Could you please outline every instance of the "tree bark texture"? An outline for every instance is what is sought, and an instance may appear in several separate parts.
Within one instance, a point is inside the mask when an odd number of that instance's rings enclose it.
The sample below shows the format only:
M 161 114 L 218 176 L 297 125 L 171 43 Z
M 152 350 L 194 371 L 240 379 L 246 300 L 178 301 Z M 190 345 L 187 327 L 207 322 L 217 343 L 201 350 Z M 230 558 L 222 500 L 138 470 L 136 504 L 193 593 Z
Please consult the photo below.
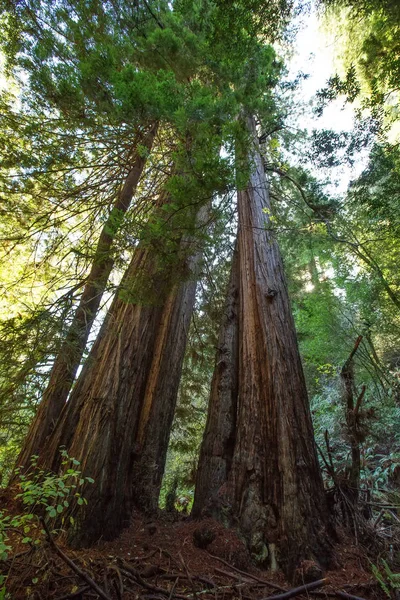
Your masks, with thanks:
M 218 373 L 214 375 L 209 417 L 203 445 L 196 490 L 195 509 L 198 515 L 207 504 L 208 490 L 214 495 L 210 503 L 218 508 L 219 518 L 238 527 L 246 539 L 253 556 L 260 562 L 279 563 L 290 578 L 303 559 L 315 559 L 323 565 L 328 562 L 330 547 L 327 538 L 328 517 L 322 480 L 317 458 L 306 388 L 280 253 L 273 232 L 269 230 L 271 207 L 262 159 L 258 146 L 254 119 L 248 119 L 248 125 L 254 139 L 251 177 L 246 189 L 238 192 L 238 261 L 237 358 L 231 353 L 232 361 L 238 361 L 238 379 L 231 378 L 232 394 L 219 385 Z M 210 459 L 211 454 L 228 467 L 223 484 L 220 469 L 209 471 L 203 463 Z M 234 440 L 224 444 L 227 439 L 232 440 L 231 429 L 235 430 Z M 230 329 L 226 320 L 222 328 Z M 236 404 L 236 415 L 232 415 L 232 409 Z
M 47 438 L 51 433 L 63 408 L 71 389 L 86 346 L 87 341 L 112 269 L 114 262 L 111 252 L 112 246 L 118 227 L 130 205 L 145 166 L 146 158 L 143 154 L 136 151 L 129 171 L 121 190 L 116 199 L 109 216 L 100 234 L 91 269 L 86 281 L 79 303 L 76 309 L 70 326 L 53 365 L 48 385 L 44 393 L 36 415 L 27 434 L 25 442 L 17 461 L 17 466 L 29 467 L 31 456 L 39 454 Z M 147 131 L 139 136 L 138 141 L 150 151 L 157 131 L 157 124 L 152 124 Z
M 56 470 L 59 466 L 59 447 L 64 444 L 70 456 L 80 461 L 83 475 L 92 477 L 96 483 L 86 485 L 83 492 L 89 504 L 72 510 L 76 526 L 70 537 L 70 542 L 75 546 L 88 546 L 100 538 L 113 539 L 127 526 L 134 506 L 146 511 L 157 510 L 159 493 L 177 395 L 189 326 L 195 299 L 196 281 L 194 275 L 200 255 L 199 250 L 189 257 L 188 242 L 182 241 L 183 252 L 180 266 L 176 260 L 169 269 L 160 269 L 155 249 L 151 245 L 137 249 L 77 383 L 42 456 L 42 466 Z M 139 279 L 148 283 L 151 302 L 135 302 L 135 282 Z
M 201 447 L 198 467 L 196 477 L 196 491 L 191 515 L 195 518 L 205 514 L 222 518 L 220 500 L 223 495 L 224 485 L 227 481 L 231 466 L 235 444 L 238 382 L 238 300 L 239 290 L 238 255 L 236 247 L 232 261 L 230 277 L 227 292 L 224 311 L 219 334 L 206 426 Z

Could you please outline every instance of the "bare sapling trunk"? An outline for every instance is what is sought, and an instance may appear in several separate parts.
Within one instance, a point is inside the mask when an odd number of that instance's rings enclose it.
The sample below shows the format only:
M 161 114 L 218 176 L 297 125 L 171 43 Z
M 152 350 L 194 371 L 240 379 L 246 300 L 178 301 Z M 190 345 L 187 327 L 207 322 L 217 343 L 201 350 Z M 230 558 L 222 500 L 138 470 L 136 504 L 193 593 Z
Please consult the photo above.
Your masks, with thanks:
M 57 469 L 59 462 L 59 447 L 64 444 L 70 456 L 80 461 L 83 474 L 94 478 L 94 484 L 87 484 L 83 492 L 89 504 L 71 512 L 75 519 L 75 529 L 71 531 L 70 542 L 75 546 L 90 545 L 100 538 L 113 540 L 128 523 L 134 506 L 147 511 L 156 511 L 176 401 L 188 331 L 195 298 L 197 265 L 200 254 L 196 240 L 181 241 L 172 265 L 166 267 L 160 264 L 156 246 L 144 246 L 137 249 L 103 326 L 62 415 L 46 446 L 41 463 L 47 468 Z
M 342 367 L 340 375 L 343 387 L 343 396 L 346 412 L 346 426 L 351 448 L 351 462 L 347 471 L 348 487 L 345 493 L 352 506 L 358 502 L 361 465 L 361 459 L 360 442 L 363 441 L 363 432 L 360 426 L 360 408 L 366 389 L 364 385 L 355 402 L 354 395 L 355 388 L 354 373 L 354 364 L 353 360 L 356 353 L 362 340 L 362 336 L 359 336 L 348 358 Z
M 42 399 L 35 417 L 31 425 L 16 464 L 28 468 L 31 456 L 39 454 L 47 438 L 51 433 L 63 408 L 71 389 L 86 346 L 87 341 L 112 269 L 114 264 L 112 253 L 112 246 L 118 227 L 122 222 L 122 218 L 128 209 L 144 169 L 146 161 L 146 157 L 143 152 L 136 151 L 124 183 L 116 199 L 109 216 L 100 234 L 91 269 L 84 286 L 82 294 L 65 338 L 55 359 L 50 375 L 49 382 Z M 150 152 L 157 130 L 157 124 L 152 124 L 150 128 L 137 140 Z
M 207 488 L 217 497 L 219 518 L 237 527 L 244 536 L 255 559 L 273 567 L 279 564 L 290 578 L 303 560 L 310 559 L 326 566 L 330 552 L 330 545 L 327 538 L 328 518 L 322 479 L 318 463 L 305 382 L 280 252 L 271 227 L 271 207 L 262 159 L 258 146 L 254 119 L 248 119 L 248 126 L 255 140 L 252 155 L 252 173 L 247 188 L 238 192 L 239 227 L 238 232 L 238 286 L 239 292 L 237 325 L 238 347 L 238 383 L 232 378 L 234 401 L 224 388 L 218 388 L 218 377 L 214 376 L 207 435 L 217 440 L 225 436 L 225 414 L 236 404 L 234 447 L 227 454 L 222 451 L 222 459 L 231 463 L 223 483 L 213 480 L 214 476 L 203 464 L 208 458 L 206 437 L 203 446 L 196 491 L 195 509 L 200 514 L 202 504 L 207 507 Z M 210 432 L 211 423 L 216 429 Z M 221 486 L 216 493 L 216 483 Z

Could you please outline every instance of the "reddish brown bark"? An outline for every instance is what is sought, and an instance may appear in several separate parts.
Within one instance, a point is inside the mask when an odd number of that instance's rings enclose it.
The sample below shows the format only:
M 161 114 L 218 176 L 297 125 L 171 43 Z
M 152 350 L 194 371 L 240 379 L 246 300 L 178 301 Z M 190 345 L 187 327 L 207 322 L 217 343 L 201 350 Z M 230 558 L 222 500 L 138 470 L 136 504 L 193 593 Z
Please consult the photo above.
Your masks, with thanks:
M 196 492 L 191 516 L 197 517 L 206 515 L 221 517 L 221 496 L 223 496 L 223 487 L 229 475 L 234 451 L 236 422 L 238 382 L 238 301 L 239 287 L 238 256 L 236 248 L 233 257 L 223 316 L 220 329 L 211 389 L 209 408 L 196 477 Z
M 238 234 L 238 274 L 239 282 L 238 319 L 238 373 L 234 448 L 224 455 L 224 460 L 231 463 L 225 482 L 215 481 L 211 471 L 207 478 L 200 475 L 206 471 L 202 462 L 208 459 L 203 447 L 196 492 L 195 508 L 198 512 L 207 495 L 207 488 L 213 492 L 218 487 L 219 519 L 227 519 L 241 530 L 254 556 L 259 560 L 269 559 L 271 566 L 276 560 L 290 577 L 302 559 L 315 559 L 326 565 L 330 547 L 327 540 L 328 518 L 321 475 L 318 464 L 306 388 L 279 248 L 273 234 L 267 227 L 270 222 L 271 208 L 262 160 L 255 140 L 252 158 L 253 171 L 246 189 L 238 192 L 239 229 Z M 218 376 L 215 376 L 211 398 L 210 413 L 218 413 L 208 418 L 219 428 L 223 422 L 222 410 L 226 412 L 225 402 L 219 400 Z M 256 140 L 254 120 L 249 119 L 249 127 Z M 224 395 L 232 405 L 231 397 L 224 390 Z M 214 437 L 220 436 L 220 430 L 215 430 Z
M 138 248 L 76 385 L 42 456 L 42 465 L 55 470 L 59 464 L 59 447 L 64 444 L 69 454 L 80 461 L 83 473 L 95 480 L 94 484 L 86 486 L 84 493 L 89 503 L 74 513 L 76 528 L 71 534 L 70 541 L 76 546 L 89 545 L 100 538 L 112 539 L 127 525 L 134 506 L 149 511 L 156 510 L 176 400 L 187 335 L 195 297 L 196 282 L 193 276 L 198 258 L 198 253 L 190 258 L 188 244 L 183 242 L 180 247 L 181 259 L 175 259 L 169 268 L 160 268 L 156 249 L 152 245 Z M 145 296 L 137 302 L 137 295 L 144 286 L 146 290 Z
M 74 314 L 73 319 L 53 365 L 48 384 L 17 461 L 17 466 L 29 466 L 31 456 L 39 454 L 47 438 L 52 431 L 68 397 L 84 352 L 90 331 L 97 313 L 110 274 L 114 264 L 111 252 L 113 242 L 122 216 L 128 209 L 140 179 L 147 159 L 142 153 L 136 152 L 124 184 L 114 204 L 110 215 L 101 232 L 95 253 L 91 269 L 85 284 L 81 298 Z M 150 151 L 157 131 L 157 125 L 153 124 L 147 132 L 139 136 L 138 141 Z

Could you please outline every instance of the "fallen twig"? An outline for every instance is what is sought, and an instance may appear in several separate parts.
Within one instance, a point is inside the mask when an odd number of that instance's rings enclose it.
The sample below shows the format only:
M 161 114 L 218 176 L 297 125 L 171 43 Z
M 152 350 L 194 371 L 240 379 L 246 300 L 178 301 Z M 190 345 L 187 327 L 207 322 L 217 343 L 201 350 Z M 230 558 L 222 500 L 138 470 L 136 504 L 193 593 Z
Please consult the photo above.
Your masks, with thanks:
M 325 585 L 328 583 L 328 579 L 324 579 L 316 581 L 294 588 L 285 592 L 285 593 L 272 596 L 261 600 L 286 600 L 301 594 L 305 592 L 308 592 L 317 588 Z
M 311 591 L 310 593 L 312 596 L 325 598 L 330 597 L 338 597 L 343 598 L 347 600 L 365 600 L 365 599 L 348 593 L 341 590 L 332 590 L 328 591 L 320 592 Z M 361 584 L 358 586 L 356 587 L 360 587 L 363 585 Z M 351 587 L 355 587 L 357 586 L 353 586 Z
M 176 587 L 179 581 L 179 575 L 175 580 L 171 589 L 170 594 L 168 600 L 172 600 L 171 599 L 174 593 Z
M 230 577 L 240 582 L 231 587 L 237 587 L 240 585 L 245 586 L 258 587 L 262 587 L 260 586 L 266 587 L 265 582 L 261 580 L 262 581 L 257 581 L 253 579 L 248 578 L 244 578 L 241 574 L 231 573 L 222 569 L 214 567 L 215 572 L 223 575 L 226 577 Z M 282 591 L 286 591 L 283 589 L 282 587 Z
M 167 579 L 174 580 L 178 577 L 180 578 L 178 579 L 187 579 L 186 575 L 182 573 L 177 574 L 175 573 L 167 573 L 162 571 L 158 576 L 163 579 Z M 205 577 L 204 577 L 197 575 L 191 575 L 192 579 L 201 583 L 203 583 L 211 588 L 215 588 L 217 587 L 215 583 L 211 580 Z
M 380 586 L 377 580 L 373 580 L 375 581 L 362 582 L 350 584 L 343 584 L 341 588 L 348 589 L 367 588 Z
M 381 510 L 378 515 L 372 526 L 374 527 L 372 528 L 376 528 L 376 527 L 379 523 L 385 512 L 385 509 L 381 509 Z
M 149 584 L 143 579 L 138 571 L 125 563 L 121 563 L 123 564 L 123 568 L 121 568 L 121 573 L 122 573 L 129 577 L 133 576 L 138 584 L 148 590 L 157 594 L 161 594 L 165 596 L 169 597 L 171 592 L 168 590 Z M 186 596 L 179 594 L 174 593 L 172 597 L 179 598 L 182 600 L 186 600 Z
M 12 561 L 22 557 L 23 556 L 27 556 L 32 553 L 36 550 L 35 546 L 31 546 L 28 550 L 24 550 L 24 551 L 11 556 L 10 557 L 7 561 L 11 562 Z
M 186 573 L 188 579 L 191 585 L 193 593 L 193 595 L 196 599 L 197 595 L 196 589 L 192 578 L 192 577 L 184 560 L 182 556 L 181 552 L 178 553 L 179 558 L 181 561 L 184 569 Z
M 107 569 L 114 571 L 117 575 L 118 580 L 118 584 L 117 586 L 117 582 L 114 578 L 114 586 L 116 590 L 119 600 L 123 600 L 122 599 L 124 595 L 124 588 L 122 576 L 121 572 L 117 566 L 115 565 L 111 565 Z
M 400 522 L 400 520 L 398 516 L 393 512 L 394 511 L 389 509 L 389 512 L 392 516 L 397 522 Z
M 265 580 L 254 575 L 241 570 L 235 567 L 226 561 L 216 556 L 209 553 L 211 557 L 221 562 L 227 566 L 231 569 L 245 576 L 255 580 L 266 585 L 274 589 L 281 591 L 286 592 L 285 588 L 271 582 Z
M 57 545 L 52 537 L 50 532 L 44 519 L 41 517 L 41 522 L 45 531 L 47 539 L 54 550 L 67 565 L 78 575 L 104 600 L 111 600 L 110 596 L 106 594 L 102 588 L 85 572 L 80 569 Z
M 261 582 L 256 582 L 253 580 L 249 578 L 244 578 L 241 574 L 231 573 L 222 569 L 215 567 L 214 568 L 215 572 L 239 581 L 242 582 L 251 583 L 255 585 L 256 583 L 260 583 Z
M 358 596 L 353 595 L 342 591 L 336 590 L 335 593 L 337 596 L 346 600 L 365 600 L 365 599 Z
M 158 547 L 147 554 L 141 557 L 142 556 L 137 556 L 126 559 L 128 562 L 133 561 L 139 561 L 143 562 L 153 557 L 156 553 L 160 551 L 160 550 Z
M 91 588 L 87 585 L 86 585 L 73 592 L 71 592 L 60 597 L 55 600 L 70 600 L 74 598 L 78 597 Z

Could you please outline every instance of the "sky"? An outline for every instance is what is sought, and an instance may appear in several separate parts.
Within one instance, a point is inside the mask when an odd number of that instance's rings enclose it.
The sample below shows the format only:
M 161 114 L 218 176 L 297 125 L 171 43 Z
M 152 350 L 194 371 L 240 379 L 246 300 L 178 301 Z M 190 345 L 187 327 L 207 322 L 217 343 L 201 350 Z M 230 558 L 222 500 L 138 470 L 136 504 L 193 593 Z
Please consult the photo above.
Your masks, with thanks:
M 334 48 L 332 38 L 324 33 L 313 1 L 309 14 L 302 14 L 298 22 L 299 28 L 294 46 L 294 53 L 287 63 L 289 72 L 288 79 L 294 79 L 300 71 L 308 75 L 308 79 L 303 80 L 297 92 L 296 100 L 306 108 L 297 120 L 295 125 L 300 129 L 306 129 L 310 132 L 314 129 L 330 129 L 336 131 L 349 131 L 353 129 L 354 111 L 353 107 L 345 103 L 344 96 L 331 102 L 319 119 L 312 111 L 311 102 L 317 91 L 325 86 L 328 79 L 336 73 Z M 331 192 L 336 194 L 344 194 L 350 181 L 360 175 L 367 162 L 367 153 L 360 155 L 352 168 L 347 166 L 329 170 L 332 178 Z M 317 170 L 313 174 L 318 177 Z
M 310 14 L 302 16 L 301 21 L 302 25 L 296 37 L 295 53 L 289 65 L 290 74 L 294 75 L 301 70 L 310 76 L 303 83 L 301 87 L 301 96 L 304 101 L 310 100 L 317 91 L 325 86 L 327 79 L 335 73 L 334 60 L 334 48 L 331 41 L 321 30 L 321 26 L 315 8 Z M 339 98 L 330 105 L 324 112 L 323 118 L 319 119 L 321 127 L 338 130 L 351 129 L 353 121 L 353 110 L 350 105 L 344 105 L 344 100 Z M 315 117 L 310 115 L 308 125 L 315 128 Z

